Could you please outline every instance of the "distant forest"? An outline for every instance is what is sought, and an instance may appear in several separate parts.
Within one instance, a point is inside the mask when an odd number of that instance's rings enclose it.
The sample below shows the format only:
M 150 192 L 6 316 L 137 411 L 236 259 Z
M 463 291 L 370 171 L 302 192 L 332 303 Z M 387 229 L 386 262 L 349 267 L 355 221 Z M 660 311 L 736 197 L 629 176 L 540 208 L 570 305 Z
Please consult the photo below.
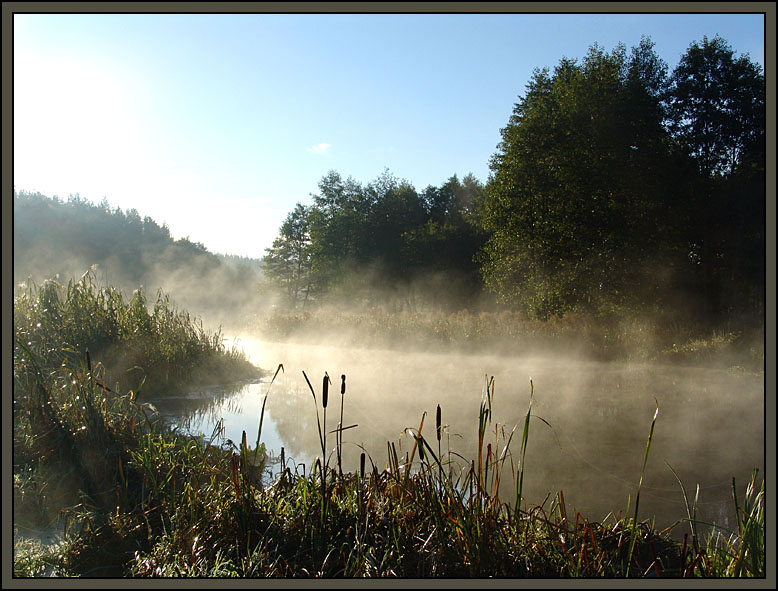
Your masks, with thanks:
M 90 267 L 95 266 L 95 277 L 102 285 L 118 287 L 128 296 L 141 286 L 152 301 L 159 290 L 171 295 L 177 305 L 201 316 L 206 315 L 219 322 L 233 314 L 248 313 L 251 303 L 256 303 L 261 261 L 242 257 L 217 255 L 209 252 L 203 245 L 185 238 L 174 241 L 166 225 L 161 226 L 149 217 L 142 217 L 136 209 L 111 208 L 105 199 L 98 206 L 76 195 L 65 201 L 40 194 L 21 191 L 14 194 L 14 282 L 18 284 L 29 279 L 39 283 L 56 275 L 65 284 L 72 279 L 78 280 Z
M 399 310 L 509 308 L 539 321 L 578 312 L 606 319 L 653 313 L 712 326 L 730 323 L 757 325 L 763 321 L 765 280 L 765 90 L 763 70 L 746 55 L 738 57 L 725 40 L 717 37 L 692 43 L 673 71 L 657 56 L 648 37 L 629 51 L 621 45 L 609 53 L 593 45 L 582 60 L 563 59 L 555 68 L 536 69 L 503 129 L 485 184 L 470 175 L 419 190 L 387 171 L 366 185 L 332 170 L 322 178 L 310 205 L 296 204 L 261 261 L 213 255 L 199 243 L 172 239 L 167 228 L 131 209 L 127 212 L 73 198 L 66 202 L 20 191 L 14 198 L 14 280 L 84 272 L 84 260 L 105 270 L 102 280 L 127 289 L 162 286 L 195 312 L 220 305 L 225 313 L 257 311 L 257 302 L 272 302 L 283 310 L 301 310 L 333 301 L 355 307 L 384 306 Z

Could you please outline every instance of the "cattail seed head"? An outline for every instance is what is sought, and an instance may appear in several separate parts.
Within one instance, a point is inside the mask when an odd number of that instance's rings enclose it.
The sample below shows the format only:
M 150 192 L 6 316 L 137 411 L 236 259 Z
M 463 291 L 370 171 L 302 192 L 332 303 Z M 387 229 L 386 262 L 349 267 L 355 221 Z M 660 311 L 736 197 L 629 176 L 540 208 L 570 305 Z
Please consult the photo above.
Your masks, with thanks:
M 323 408 L 327 408 L 328 398 L 328 391 L 329 379 L 326 373 L 323 379 L 323 389 L 322 400 Z
M 364 479 L 365 473 L 365 454 L 363 451 L 360 456 L 360 478 Z
M 346 386 L 345 382 L 346 378 L 345 374 L 342 374 L 341 377 L 341 382 L 342 380 L 341 387 L 341 395 L 343 395 L 345 394 Z
M 441 409 L 440 405 L 437 405 L 436 416 L 436 429 L 437 439 L 440 443 L 441 437 Z

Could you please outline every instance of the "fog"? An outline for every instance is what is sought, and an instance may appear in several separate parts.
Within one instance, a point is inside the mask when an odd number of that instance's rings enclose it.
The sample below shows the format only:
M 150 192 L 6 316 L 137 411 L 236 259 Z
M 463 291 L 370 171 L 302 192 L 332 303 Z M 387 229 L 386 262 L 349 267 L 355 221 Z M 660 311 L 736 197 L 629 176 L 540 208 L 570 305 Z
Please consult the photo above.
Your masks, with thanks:
M 502 478 L 500 497 L 513 502 L 523 421 L 529 406 L 532 379 L 534 393 L 524 480 L 524 495 L 528 506 L 543 503 L 548 494 L 563 492 L 569 512 L 576 510 L 592 520 L 603 520 L 609 514 L 633 509 L 650 427 L 658 403 L 659 411 L 640 497 L 640 519 L 656 518 L 657 527 L 664 528 L 686 516 L 681 488 L 670 467 L 678 474 L 690 499 L 700 485 L 698 518 L 725 526 L 732 525 L 731 479 L 735 478 L 741 493 L 753 469 L 764 470 L 764 376 L 743 371 L 642 363 L 604 362 L 563 354 L 505 351 L 502 355 L 405 349 L 397 342 L 393 348 L 334 346 L 312 338 L 307 342 L 271 342 L 255 334 L 244 334 L 231 339 L 255 363 L 271 370 L 283 363 L 284 370 L 274 381 L 248 387 L 232 399 L 231 415 L 243 418 L 226 430 L 236 442 L 244 428 L 250 441 L 254 441 L 262 399 L 268 394 L 263 441 L 277 457 L 282 445 L 289 462 L 308 465 L 321 454 L 315 403 L 302 372 L 311 380 L 322 419 L 321 390 L 325 371 L 331 379 L 326 431 L 336 429 L 343 402 L 343 425 L 358 425 L 344 432 L 343 470 L 356 471 L 363 448 L 380 471 L 386 467 L 388 443 L 393 442 L 402 457 L 414 444 L 404 429 L 417 429 L 426 412 L 423 433 L 435 450 L 435 410 L 440 405 L 445 429 L 440 448 L 445 457 L 454 457 L 454 473 L 467 462 L 477 459 L 478 415 L 487 380 L 494 378 L 491 425 L 484 442 L 500 453 L 515 426 Z M 328 434 L 329 465 L 335 467 L 334 435 Z M 340 396 L 340 375 L 346 375 L 346 395 Z M 689 527 L 681 524 L 672 532 L 681 536 Z M 214 418 L 226 414 L 215 408 Z

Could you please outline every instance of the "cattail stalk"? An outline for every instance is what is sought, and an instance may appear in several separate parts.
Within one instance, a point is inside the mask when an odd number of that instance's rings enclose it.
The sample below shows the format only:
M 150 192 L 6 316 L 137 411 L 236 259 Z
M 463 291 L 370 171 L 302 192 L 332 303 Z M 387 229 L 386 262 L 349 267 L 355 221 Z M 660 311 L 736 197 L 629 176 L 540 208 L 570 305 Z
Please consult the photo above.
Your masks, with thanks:
M 343 475 L 342 468 L 342 447 L 343 417 L 343 413 L 344 401 L 346 386 L 345 382 L 346 378 L 345 374 L 341 374 L 341 407 L 339 427 L 337 441 L 338 468 L 341 479 Z
M 325 372 L 323 379 L 322 401 L 323 409 L 323 423 L 324 427 L 323 432 L 323 451 L 326 455 L 326 412 L 328 401 L 328 389 L 330 380 L 328 374 Z M 327 510 L 326 485 L 327 460 L 325 456 L 322 460 L 322 518 L 323 524 Z
M 441 437 L 442 433 L 441 414 L 441 408 L 438 403 L 436 411 L 436 434 L 438 445 L 438 458 L 441 459 Z M 439 462 L 439 477 L 441 484 L 443 480 L 442 473 L 442 467 Z

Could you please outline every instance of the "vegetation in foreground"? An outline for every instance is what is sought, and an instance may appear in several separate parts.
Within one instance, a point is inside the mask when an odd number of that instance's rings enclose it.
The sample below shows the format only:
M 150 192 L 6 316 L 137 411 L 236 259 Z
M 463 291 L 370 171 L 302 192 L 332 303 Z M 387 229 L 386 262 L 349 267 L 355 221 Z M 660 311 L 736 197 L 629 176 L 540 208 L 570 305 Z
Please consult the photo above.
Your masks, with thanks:
M 695 520 L 695 500 L 687 503 L 689 532 L 680 544 L 639 518 L 640 480 L 632 513 L 596 523 L 581 515 L 568 514 L 562 491 L 538 507 L 523 506 L 523 468 L 533 421 L 531 402 L 524 421 L 507 434 L 495 430 L 491 422 L 492 381 L 486 384 L 479 414 L 478 458 L 469 461 L 447 448 L 442 410 L 436 409 L 434 436 L 424 431 L 425 415 L 417 428 L 407 430 L 410 448 L 406 453 L 387 443 L 387 460 L 383 468 L 364 454 L 358 473 L 344 473 L 340 464 L 346 385 L 345 375 L 340 378 L 340 409 L 326 374 L 318 391 L 308 382 L 315 403 L 322 455 L 311 469 L 300 472 L 281 458 L 279 475 L 269 486 L 263 481 L 262 414 L 254 448 L 245 433 L 241 443 L 224 442 L 217 427 L 209 443 L 179 434 L 156 422 L 133 390 L 105 387 L 103 365 L 71 343 L 75 328 L 75 310 L 100 312 L 92 300 L 119 305 L 113 294 L 91 288 L 87 277 L 69 288 L 65 299 L 52 298 L 57 289 L 49 285 L 18 297 L 14 365 L 14 528 L 61 528 L 65 539 L 54 548 L 17 536 L 14 548 L 14 576 L 361 577 L 648 577 L 765 577 L 764 485 L 754 475 L 743 496 L 732 482 L 737 531 L 729 532 Z M 498 498 L 499 483 L 508 478 L 516 484 L 514 498 Z M 340 412 L 337 426 L 327 422 L 327 408 Z M 649 455 L 656 414 L 649 430 L 645 461 Z M 156 318 L 165 318 L 165 306 L 160 304 Z M 106 326 L 97 320 L 83 326 Z

